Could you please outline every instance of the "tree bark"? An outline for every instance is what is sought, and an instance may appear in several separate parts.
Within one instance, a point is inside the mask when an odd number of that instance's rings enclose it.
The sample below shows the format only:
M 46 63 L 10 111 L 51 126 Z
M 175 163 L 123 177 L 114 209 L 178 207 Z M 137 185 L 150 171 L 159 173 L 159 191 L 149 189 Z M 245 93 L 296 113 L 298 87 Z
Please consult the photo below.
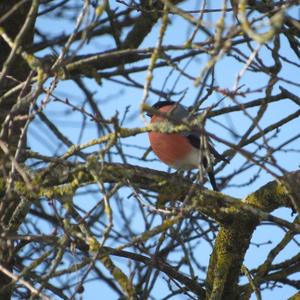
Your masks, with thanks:
M 8 231 L 8 225 L 11 221 L 11 217 L 15 209 L 20 202 L 20 198 L 13 193 L 8 191 L 7 184 L 10 175 L 12 164 L 11 158 L 15 156 L 16 147 L 25 147 L 26 143 L 26 137 L 20 142 L 20 136 L 26 120 L 21 118 L 17 121 L 11 113 L 13 106 L 25 96 L 29 92 L 30 88 L 23 90 L 21 95 L 14 95 L 7 97 L 1 102 L 0 113 L 0 118 L 1 130 L 0 139 L 2 146 L 0 150 L 0 175 L 2 183 L 0 187 L 0 232 Z M 33 43 L 34 24 L 34 20 L 28 20 L 26 29 L 24 25 L 31 7 L 31 1 L 26 1 L 11 14 L 6 13 L 13 12 L 13 8 L 21 1 L 17 0 L 12 0 L 8 1 L 1 1 L 0 6 L 0 16 L 2 17 L 7 14 L 7 16 L 1 25 L 5 33 L 13 42 L 18 38 L 23 50 L 25 45 L 29 46 Z M 0 96 L 2 96 L 9 90 L 27 78 L 30 70 L 27 64 L 19 54 L 17 50 L 12 49 L 0 36 L 0 61 L 1 69 Z M 4 239 L 0 239 L 0 265 L 10 271 L 12 271 L 14 262 L 13 253 L 14 247 L 13 242 Z M 11 278 L 0 272 L 0 299 L 4 300 L 11 299 L 12 291 Z M 25 115 L 28 111 L 28 107 L 24 106 L 18 111 L 18 115 Z M 17 161 L 22 163 L 22 156 L 18 156 Z

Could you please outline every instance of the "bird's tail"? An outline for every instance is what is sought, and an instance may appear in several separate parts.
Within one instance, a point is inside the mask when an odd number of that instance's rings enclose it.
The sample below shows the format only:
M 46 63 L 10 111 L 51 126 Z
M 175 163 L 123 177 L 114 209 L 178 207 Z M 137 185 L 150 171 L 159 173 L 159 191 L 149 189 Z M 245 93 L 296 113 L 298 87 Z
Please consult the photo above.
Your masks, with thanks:
M 230 163 L 228 159 L 224 156 L 218 153 L 213 146 L 209 144 L 209 146 L 208 146 L 210 151 L 215 158 L 220 161 L 223 161 L 227 163 Z
M 207 173 L 210 180 L 211 186 L 212 186 L 214 191 L 219 191 L 219 190 L 216 184 L 214 173 L 213 171 L 208 171 Z

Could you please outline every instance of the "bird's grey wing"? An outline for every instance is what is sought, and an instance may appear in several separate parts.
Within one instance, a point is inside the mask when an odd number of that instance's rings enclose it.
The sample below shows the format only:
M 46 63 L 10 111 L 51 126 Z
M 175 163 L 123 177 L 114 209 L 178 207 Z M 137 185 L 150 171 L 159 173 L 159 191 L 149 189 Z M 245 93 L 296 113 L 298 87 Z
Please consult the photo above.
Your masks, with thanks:
M 177 105 L 173 112 L 171 116 L 175 119 L 174 120 L 179 122 L 185 119 L 187 121 L 190 117 L 189 112 L 183 105 L 179 104 L 180 105 Z M 200 131 L 194 130 L 186 132 L 183 132 L 182 135 L 186 136 L 188 140 L 192 146 L 198 149 L 200 149 Z M 229 163 L 229 161 L 222 155 L 217 152 L 211 144 L 211 142 L 208 138 L 208 147 L 210 152 L 217 160 L 221 160 L 227 162 L 225 163 Z
M 200 149 L 200 139 L 199 134 L 197 135 L 193 133 L 191 133 L 187 135 L 186 136 L 188 140 L 192 146 L 198 149 Z M 212 146 L 210 141 L 208 141 L 208 148 L 210 152 L 217 160 L 224 161 L 227 163 L 229 163 L 229 161 L 222 155 L 217 152 L 213 146 Z
M 186 108 L 186 107 L 180 104 L 178 104 L 171 113 L 171 118 L 172 118 L 177 122 L 182 122 L 182 120 L 188 119 L 189 115 L 189 111 Z

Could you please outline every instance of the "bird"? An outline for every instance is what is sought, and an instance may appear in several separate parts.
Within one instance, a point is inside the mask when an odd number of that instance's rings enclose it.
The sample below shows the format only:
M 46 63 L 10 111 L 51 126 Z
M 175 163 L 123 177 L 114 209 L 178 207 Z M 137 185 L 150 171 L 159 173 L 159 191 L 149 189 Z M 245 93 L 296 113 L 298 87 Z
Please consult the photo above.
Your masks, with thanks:
M 220 161 L 221 160 L 227 163 L 230 163 L 225 157 L 217 152 L 212 145 L 207 136 L 203 140 L 204 133 L 198 129 L 193 129 L 189 131 L 177 133 L 163 133 L 152 131 L 148 132 L 149 139 L 152 150 L 161 161 L 167 165 L 178 170 L 188 170 L 196 168 L 199 168 L 200 162 L 207 172 L 213 190 L 219 191 L 215 178 L 212 163 L 216 160 Z M 178 102 L 167 100 L 157 102 L 151 107 L 159 113 L 148 112 L 147 116 L 151 118 L 150 124 L 151 123 L 170 121 L 176 124 L 189 121 L 191 117 L 188 109 L 183 105 Z M 206 140 L 206 148 L 202 143 Z

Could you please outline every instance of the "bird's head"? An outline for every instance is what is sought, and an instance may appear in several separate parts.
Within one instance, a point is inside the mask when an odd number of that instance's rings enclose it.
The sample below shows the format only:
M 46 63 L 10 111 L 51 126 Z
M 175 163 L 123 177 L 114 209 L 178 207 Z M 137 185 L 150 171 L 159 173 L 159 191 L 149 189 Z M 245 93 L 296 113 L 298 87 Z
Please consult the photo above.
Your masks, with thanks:
M 152 108 L 159 111 L 159 112 L 166 113 L 170 112 L 176 105 L 176 101 L 166 100 L 164 101 L 159 101 L 152 105 Z M 153 116 L 155 115 L 151 112 L 148 112 L 146 115 L 151 118 L 155 117 Z

